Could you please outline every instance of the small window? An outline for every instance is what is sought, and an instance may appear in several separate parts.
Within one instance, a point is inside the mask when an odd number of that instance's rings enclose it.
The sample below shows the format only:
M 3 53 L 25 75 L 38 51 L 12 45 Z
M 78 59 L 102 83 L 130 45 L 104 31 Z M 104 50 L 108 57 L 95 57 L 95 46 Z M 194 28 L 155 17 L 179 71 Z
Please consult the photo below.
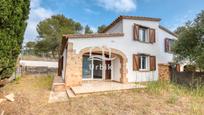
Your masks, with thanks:
M 149 62 L 148 59 L 149 61 L 148 56 L 143 55 L 141 56 L 140 57 L 140 70 L 148 70 L 149 66 Z
M 167 38 L 165 40 L 165 51 L 171 53 L 173 52 L 173 46 L 175 42 L 175 40 Z
M 173 52 L 173 47 L 175 40 L 169 39 L 169 52 Z
M 143 42 L 149 42 L 148 35 L 148 29 L 146 28 L 140 27 L 139 30 L 139 40 Z

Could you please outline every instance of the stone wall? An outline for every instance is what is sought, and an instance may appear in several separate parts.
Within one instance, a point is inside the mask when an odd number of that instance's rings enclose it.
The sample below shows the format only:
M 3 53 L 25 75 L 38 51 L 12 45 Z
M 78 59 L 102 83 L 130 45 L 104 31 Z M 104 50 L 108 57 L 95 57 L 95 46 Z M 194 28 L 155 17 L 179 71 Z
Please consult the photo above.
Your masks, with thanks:
M 82 82 L 82 57 L 81 57 L 78 55 L 77 55 L 75 50 L 73 50 L 73 45 L 72 43 L 68 43 L 67 50 L 67 58 L 65 70 L 65 83 L 67 87 L 72 86 L 76 86 L 81 84 Z
M 83 55 L 84 53 L 88 53 L 90 50 L 90 48 L 85 48 L 80 51 L 78 55 L 75 50 L 73 48 L 73 43 L 68 43 L 67 50 L 67 58 L 65 70 L 65 83 L 67 87 L 72 86 L 74 86 L 81 85 L 82 81 L 82 69 Z M 115 49 L 111 49 L 111 52 L 115 55 L 117 55 L 120 59 L 121 67 L 120 71 L 121 73 L 120 82 L 122 83 L 126 83 L 128 80 L 126 74 L 127 76 L 127 66 L 126 68 L 127 63 L 127 59 L 125 55 L 120 51 Z M 101 50 L 101 48 L 97 48 L 97 47 L 91 50 L 94 52 L 100 52 Z M 108 49 L 104 48 L 104 51 L 106 52 L 110 51 Z
M 169 64 L 158 64 L 159 80 L 170 80 L 170 73 Z

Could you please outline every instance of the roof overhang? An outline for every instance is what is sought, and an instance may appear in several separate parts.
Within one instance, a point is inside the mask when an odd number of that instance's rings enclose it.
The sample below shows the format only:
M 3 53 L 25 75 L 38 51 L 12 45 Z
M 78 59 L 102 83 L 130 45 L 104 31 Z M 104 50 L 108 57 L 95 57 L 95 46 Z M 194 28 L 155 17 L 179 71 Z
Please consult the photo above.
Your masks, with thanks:
M 124 19 L 135 20 L 139 20 L 150 21 L 154 21 L 158 22 L 162 20 L 159 18 L 144 17 L 142 16 L 120 16 L 117 18 L 109 25 L 103 30 L 103 33 L 107 32 L 107 31 L 119 22 Z

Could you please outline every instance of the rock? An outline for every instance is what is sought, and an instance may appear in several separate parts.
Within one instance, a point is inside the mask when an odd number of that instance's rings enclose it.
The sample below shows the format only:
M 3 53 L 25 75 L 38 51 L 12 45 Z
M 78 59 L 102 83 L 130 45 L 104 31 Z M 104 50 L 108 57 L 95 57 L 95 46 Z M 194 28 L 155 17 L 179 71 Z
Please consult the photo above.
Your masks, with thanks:
M 2 110 L 0 115 L 4 115 L 4 111 Z
M 4 101 L 6 100 L 4 99 L 0 99 L 0 104 Z
M 14 97 L 15 97 L 13 93 L 9 93 L 11 94 L 5 96 L 6 99 L 13 102 L 14 101 Z

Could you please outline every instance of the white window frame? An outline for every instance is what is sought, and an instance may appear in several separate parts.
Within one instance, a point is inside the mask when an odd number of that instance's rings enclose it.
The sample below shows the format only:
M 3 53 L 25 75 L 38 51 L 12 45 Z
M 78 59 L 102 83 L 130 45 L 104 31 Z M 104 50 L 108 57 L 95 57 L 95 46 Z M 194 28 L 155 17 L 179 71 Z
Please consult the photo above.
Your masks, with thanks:
M 139 41 L 144 42 L 149 42 L 149 29 L 142 27 L 140 27 L 139 30 Z M 143 32 L 145 32 L 145 40 L 143 40 L 143 34 L 144 36 Z M 142 31 L 142 35 L 141 33 Z
M 140 63 L 139 70 L 142 71 L 148 71 L 149 69 L 150 64 L 149 60 L 149 56 L 145 55 L 141 55 L 140 58 Z M 143 57 L 147 58 L 144 60 L 146 61 L 145 64 L 145 68 L 141 68 L 143 67 L 143 62 L 142 64 Z

